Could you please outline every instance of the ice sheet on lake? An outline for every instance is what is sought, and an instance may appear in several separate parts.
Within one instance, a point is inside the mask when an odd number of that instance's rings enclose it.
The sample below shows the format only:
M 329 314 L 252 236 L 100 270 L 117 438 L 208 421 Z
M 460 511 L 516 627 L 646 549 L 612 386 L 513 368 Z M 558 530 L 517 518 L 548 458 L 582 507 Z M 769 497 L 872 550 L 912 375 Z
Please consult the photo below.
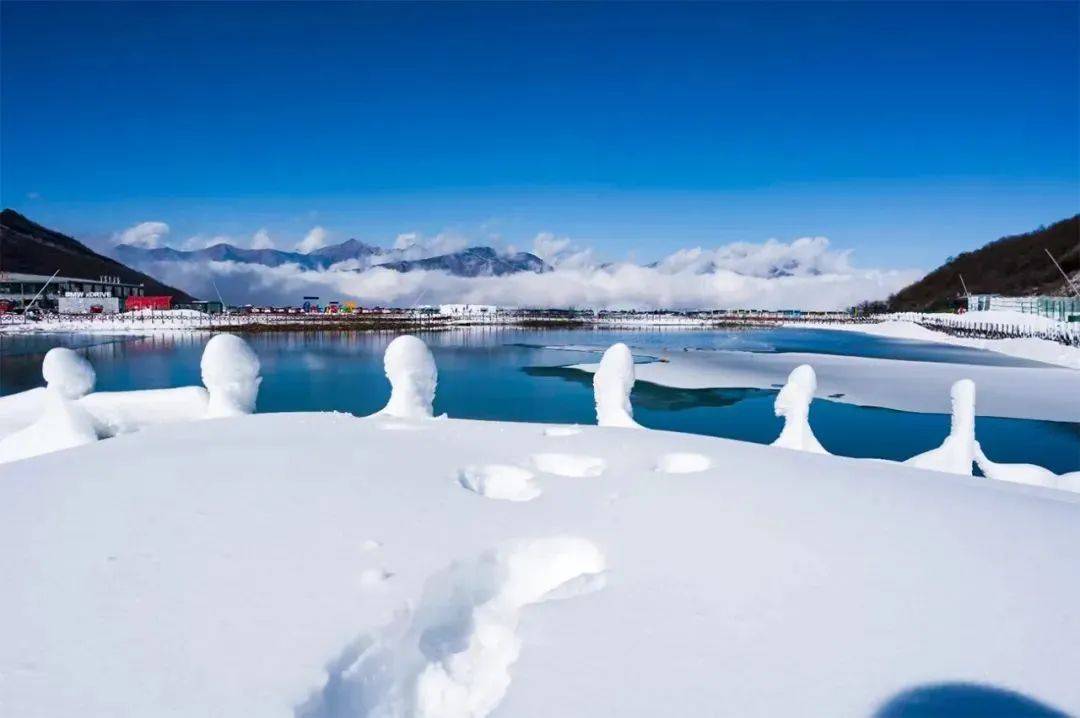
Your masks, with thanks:
M 735 351 L 688 351 L 669 354 L 664 361 L 635 365 L 637 380 L 683 389 L 720 388 L 780 388 L 793 368 L 803 364 L 810 364 L 817 374 L 818 396 L 848 403 L 910 411 L 940 413 L 950 413 L 950 387 L 959 379 L 970 378 L 978 385 L 980 396 L 977 415 L 1080 422 L 1080 372 L 1061 368 L 981 366 L 938 362 L 923 362 L 804 353 L 758 353 Z M 597 364 L 579 364 L 575 368 L 595 373 Z

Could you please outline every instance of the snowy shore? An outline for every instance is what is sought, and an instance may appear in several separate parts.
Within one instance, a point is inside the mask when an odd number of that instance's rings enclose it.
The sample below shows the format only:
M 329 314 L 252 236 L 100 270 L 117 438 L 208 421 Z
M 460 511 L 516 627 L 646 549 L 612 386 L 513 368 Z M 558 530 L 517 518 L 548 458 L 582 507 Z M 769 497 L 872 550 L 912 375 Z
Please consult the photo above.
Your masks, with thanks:
M 799 715 L 865 716 L 906 689 L 942 681 L 972 682 L 1015 690 L 1071 713 L 1080 710 L 1080 613 L 1074 547 L 1080 543 L 1080 501 L 1068 493 L 701 437 L 629 429 L 313 414 L 280 414 L 175 424 L 5 466 L 0 487 L 0 574 L 7 578 L 0 600 L 0 705 L 8 716 L 201 715 L 315 716 L 376 715 L 480 716 L 493 709 L 512 716 Z M 531 486 L 531 500 L 504 500 L 518 483 Z
M 95 372 L 87 360 L 65 347 L 49 350 L 42 367 L 47 386 L 1 399 L 0 411 L 12 431 L 0 441 L 0 665 L 0 713 L 21 716 L 231 716 L 479 718 L 494 714 L 520 716 L 789 715 L 890 716 L 900 705 L 943 690 L 1007 691 L 1005 700 L 1034 700 L 1072 713 L 1079 709 L 1080 608 L 1067 599 L 1080 589 L 1072 547 L 1080 543 L 1080 473 L 1057 475 L 1039 466 L 993 463 L 983 453 L 975 428 L 976 384 L 967 378 L 950 386 L 951 427 L 940 446 L 901 463 L 829 456 L 814 437 L 808 417 L 819 379 L 809 364 L 790 370 L 774 405 L 785 426 L 772 447 L 644 429 L 634 419 L 630 394 L 638 372 L 659 366 L 686 372 L 682 362 L 635 365 L 628 346 L 612 345 L 593 369 L 597 427 L 470 421 L 432 416 L 439 371 L 424 341 L 404 335 L 390 343 L 383 358 L 391 395 L 384 409 L 366 418 L 337 413 L 252 414 L 261 380 L 259 359 L 241 338 L 224 333 L 209 340 L 200 363 L 202 386 L 125 392 L 94 392 Z M 1077 376 L 1061 369 L 1032 369 L 1047 375 Z
M 1080 370 L 1080 347 L 1069 346 L 1035 337 L 988 339 L 954 336 L 941 331 L 934 331 L 915 322 L 921 318 L 937 319 L 943 315 L 930 314 L 922 315 L 904 314 L 875 323 L 801 323 L 788 326 L 855 332 L 893 339 L 902 339 L 947 344 L 995 352 L 1019 358 Z M 947 316 L 949 322 L 958 325 L 999 324 L 1042 331 L 1066 325 L 1038 316 L 1021 314 L 1014 312 L 986 311 Z

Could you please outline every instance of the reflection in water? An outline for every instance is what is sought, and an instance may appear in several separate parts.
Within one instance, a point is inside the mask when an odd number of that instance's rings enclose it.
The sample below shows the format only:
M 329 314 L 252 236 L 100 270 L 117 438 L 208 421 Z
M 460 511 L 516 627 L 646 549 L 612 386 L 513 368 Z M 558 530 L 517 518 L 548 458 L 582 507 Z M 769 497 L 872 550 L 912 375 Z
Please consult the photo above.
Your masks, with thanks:
M 634 409 L 662 411 L 673 411 L 711 407 L 728 407 L 750 398 L 775 397 L 776 391 L 754 388 L 727 388 L 687 389 L 671 388 L 651 383 L 638 381 L 634 386 L 631 396 Z M 543 377 L 557 377 L 587 387 L 591 390 L 593 374 L 568 367 L 526 367 L 522 370 L 530 376 Z
M 1021 694 L 997 687 L 965 683 L 943 683 L 916 687 L 895 696 L 874 713 L 874 718 L 1068 718 L 1067 714 Z

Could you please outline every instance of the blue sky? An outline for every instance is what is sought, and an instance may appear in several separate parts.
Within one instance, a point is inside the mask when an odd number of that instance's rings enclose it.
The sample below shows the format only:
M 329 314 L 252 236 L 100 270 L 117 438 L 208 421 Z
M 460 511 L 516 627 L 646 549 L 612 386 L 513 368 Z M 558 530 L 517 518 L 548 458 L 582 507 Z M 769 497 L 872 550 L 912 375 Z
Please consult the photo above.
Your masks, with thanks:
M 1070 215 L 1080 209 L 1080 20 L 1077 3 L 496 4 L 2 3 L 0 200 L 38 221 L 83 237 L 103 238 L 141 221 L 165 221 L 177 243 L 192 235 L 227 235 L 243 242 L 263 226 L 282 247 L 294 244 L 315 224 L 335 238 L 390 242 L 399 233 L 452 231 L 527 247 L 539 230 L 566 235 L 608 257 L 650 260 L 681 247 L 825 234 L 863 265 L 930 268 L 951 254 Z

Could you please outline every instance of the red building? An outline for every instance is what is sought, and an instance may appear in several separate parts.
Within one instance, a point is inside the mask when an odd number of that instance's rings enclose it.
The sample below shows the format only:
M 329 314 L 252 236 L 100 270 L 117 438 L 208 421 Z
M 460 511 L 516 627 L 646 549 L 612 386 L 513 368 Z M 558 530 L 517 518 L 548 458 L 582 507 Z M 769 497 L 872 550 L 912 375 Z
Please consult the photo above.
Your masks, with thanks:
M 161 310 L 167 310 L 171 308 L 171 296 L 164 295 L 162 296 L 133 296 L 125 298 L 125 310 L 129 311 L 142 309 Z

